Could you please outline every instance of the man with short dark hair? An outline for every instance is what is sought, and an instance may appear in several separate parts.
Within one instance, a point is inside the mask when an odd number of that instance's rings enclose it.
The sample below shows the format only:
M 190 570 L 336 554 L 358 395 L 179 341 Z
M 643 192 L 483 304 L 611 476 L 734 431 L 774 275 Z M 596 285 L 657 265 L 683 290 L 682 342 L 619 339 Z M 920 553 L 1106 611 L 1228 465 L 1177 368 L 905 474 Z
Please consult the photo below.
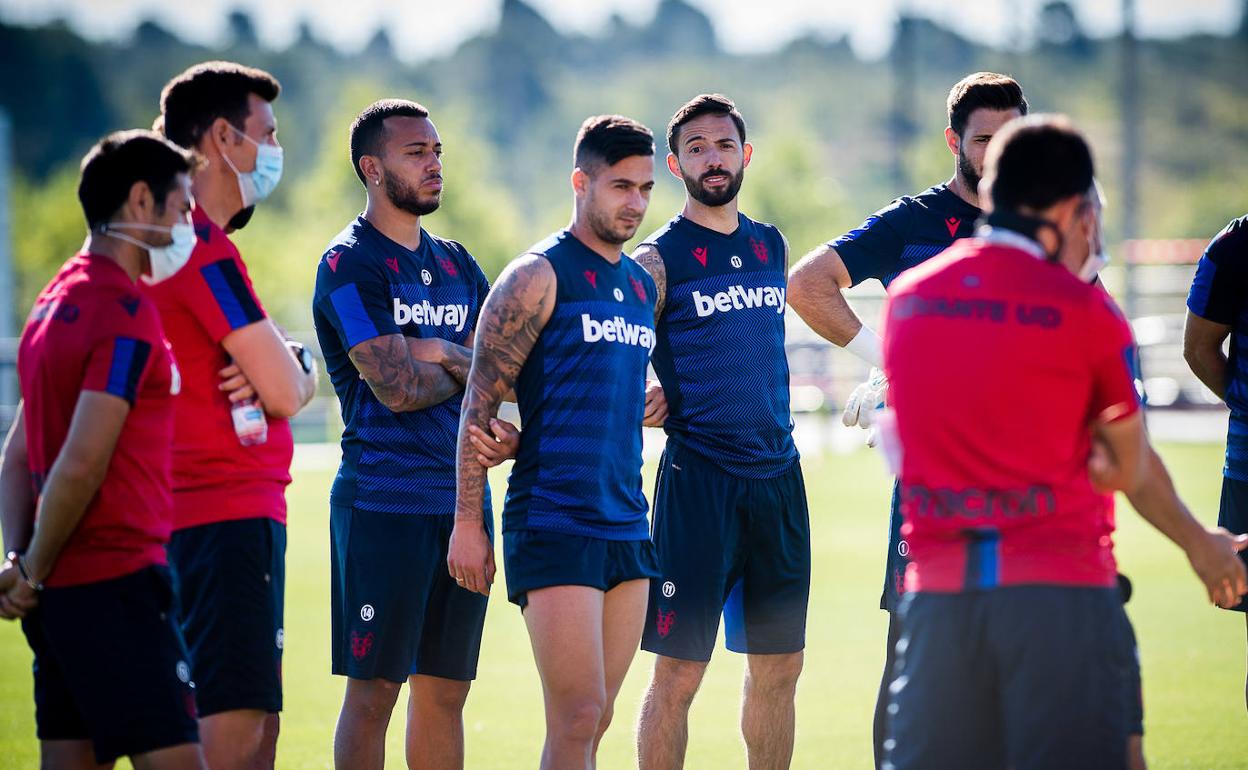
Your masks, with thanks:
M 653 675 L 641 710 L 637 740 L 641 768 L 658 770 L 683 766 L 688 738 L 688 712 L 709 663 L 722 614 L 727 649 L 748 655 L 741 724 L 751 769 L 788 768 L 794 744 L 794 692 L 802 668 L 810 574 L 810 531 L 803 479 L 792 435 L 784 324 L 788 244 L 778 229 L 740 214 L 737 197 L 754 148 L 746 141 L 745 121 L 731 100 L 718 94 L 701 94 L 682 106 L 669 121 L 667 167 L 688 190 L 683 211 L 644 241 L 632 255 L 653 277 L 657 288 L 655 369 L 665 396 L 667 415 L 650 413 L 648 424 L 662 424 L 668 436 L 654 497 L 654 535 L 663 579 L 652 582 L 642 648 L 657 654 Z
M 442 142 L 426 108 L 414 102 L 390 98 L 370 105 L 352 123 L 350 138 L 352 164 L 367 193 L 367 209 L 332 240 L 318 266 L 312 316 L 345 422 L 342 464 L 331 491 L 332 673 L 349 677 L 333 745 L 337 768 L 380 768 L 384 765 L 385 733 L 402 683 L 410 685 L 406 755 L 411 768 L 464 767 L 463 708 L 476 670 L 488 597 L 457 585 L 443 568 L 455 510 L 455 458 L 452 442 L 458 428 L 463 384 L 468 374 L 476 319 L 490 287 L 478 264 L 461 244 L 427 233 L 420 221 L 439 207 L 442 190 Z M 491 466 L 514 454 L 516 431 L 495 419 L 476 438 L 476 459 Z M 492 529 L 488 516 L 481 527 L 485 537 Z
M 1143 476 L 1154 469 L 1134 380 L 1135 351 L 1129 326 L 1103 288 L 1090 282 L 1100 240 L 1091 153 L 1081 134 L 1062 117 L 1038 116 L 1012 121 L 988 145 L 982 186 L 989 213 L 976 239 L 963 241 L 894 281 L 885 310 L 883 355 L 892 411 L 883 416 L 881 441 L 897 467 L 904 535 L 910 546 L 897 674 L 893 685 L 885 768 L 1125 768 L 1128 764 L 1130 658 L 1134 651 L 1117 584 L 1112 542 L 1114 489 L 1133 495 L 1159 488 Z M 1206 530 L 1180 505 L 1141 505 L 1140 514 L 1182 548 L 1213 601 L 1231 605 L 1248 587 L 1236 550 L 1245 546 L 1223 530 Z
M 193 66 L 168 82 L 161 93 L 161 129 L 172 141 L 199 152 L 207 165 L 194 179 L 194 250 L 187 270 L 150 290 L 173 348 L 183 366 L 184 387 L 175 407 L 174 472 L 174 533 L 168 550 L 179 593 L 181 621 L 191 653 L 205 754 L 213 770 L 273 766 L 282 700 L 281 678 L 286 532 L 286 490 L 294 445 L 288 421 L 313 395 L 317 374 L 309 351 L 284 335 L 267 315 L 252 287 L 243 259 L 226 233 L 277 185 L 283 166 L 272 104 L 281 88 L 267 72 L 228 62 L 209 62 Z
M 952 178 L 915 196 L 904 196 L 872 215 L 857 228 L 812 251 L 794 266 L 789 279 L 788 302 L 816 333 L 851 352 L 871 366 L 879 368 L 881 361 L 878 336 L 855 313 L 841 292 L 874 277 L 887 289 L 899 274 L 942 252 L 958 239 L 970 236 L 981 213 L 978 188 L 986 145 L 1003 125 L 1029 111 L 1020 85 L 1010 77 L 981 71 L 967 76 L 951 87 L 947 100 L 946 145 L 956 161 Z M 895 487 L 890 507 L 890 533 L 880 607 L 890 613 L 885 662 L 877 697 L 874 721 L 874 748 L 877 767 L 881 760 L 886 720 L 887 686 L 893 675 L 895 648 L 901 632 L 897 617 L 908 546 L 900 535 L 901 522 Z M 888 383 L 875 370 L 870 381 L 857 389 L 845 407 L 845 423 L 868 426 L 874 406 L 882 402 Z
M 174 400 L 180 382 L 154 306 L 136 284 L 166 281 L 186 264 L 194 241 L 190 223 L 191 180 L 199 159 L 150 131 L 126 131 L 106 136 L 84 157 L 78 193 L 90 232 L 82 251 L 66 263 L 35 301 L 18 349 L 21 401 L 0 462 L 0 518 L 7 557 L 0 569 L 0 617 L 20 618 L 34 657 L 34 687 L 41 765 L 50 768 L 111 766 L 118 757 L 130 756 L 136 767 L 177 770 L 202 767 L 188 654 L 174 616 L 174 593 L 164 551 L 173 519 L 170 464 Z
M 495 572 L 492 548 L 482 526 L 486 509 L 485 472 L 469 439 L 472 428 L 487 430 L 502 398 L 515 387 L 523 429 L 504 508 L 504 549 L 509 599 L 521 607 L 543 686 L 547 724 L 541 768 L 591 770 L 598 745 L 610 722 L 615 699 L 641 638 L 650 578 L 659 575 L 641 487 L 641 439 L 647 364 L 655 344 L 654 323 L 655 284 L 646 271 L 619 251 L 642 223 L 654 182 L 652 133 L 641 124 L 618 115 L 587 118 L 577 137 L 571 181 L 575 196 L 572 224 L 529 249 L 507 266 L 482 310 L 460 426 L 456 518 L 448 560 L 450 574 L 471 590 L 488 593 Z
M 1248 331 L 1248 318 L 1244 312 L 1248 305 L 1248 214 L 1229 223 L 1210 243 L 1199 261 L 1187 301 L 1188 311 L 1183 345 L 1185 358 L 1193 373 L 1230 408 L 1218 524 L 1235 533 L 1248 533 L 1248 356 L 1244 356 L 1241 346 Z M 1230 608 L 1240 612 L 1248 612 L 1248 600 Z M 1229 358 L 1222 350 L 1227 337 L 1231 337 Z M 1246 681 L 1245 700 L 1248 705 L 1248 685 Z

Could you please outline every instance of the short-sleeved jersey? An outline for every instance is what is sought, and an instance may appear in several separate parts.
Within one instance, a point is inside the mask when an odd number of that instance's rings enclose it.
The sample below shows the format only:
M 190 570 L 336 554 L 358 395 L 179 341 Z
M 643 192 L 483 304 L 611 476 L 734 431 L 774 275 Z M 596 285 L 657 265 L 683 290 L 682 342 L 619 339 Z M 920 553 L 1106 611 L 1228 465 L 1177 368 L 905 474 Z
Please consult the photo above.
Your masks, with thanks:
M 249 518 L 270 518 L 286 523 L 285 487 L 291 482 L 289 471 L 294 440 L 287 420 L 268 416 L 267 442 L 243 447 L 235 431 L 228 395 L 220 390 L 220 371 L 231 362 L 222 342 L 231 332 L 266 318 L 239 253 L 224 232 L 198 208 L 191 213 L 197 240 L 188 264 L 169 279 L 146 289 L 159 310 L 164 329 L 182 369 L 183 388 L 176 402 L 173 462 L 175 529 Z
M 641 436 L 647 363 L 655 345 L 654 323 L 655 287 L 650 275 L 630 258 L 611 263 L 564 230 L 535 245 L 528 253 L 545 257 L 554 271 L 557 283 L 556 300 L 551 316 L 521 370 L 515 387 L 522 424 L 520 445 L 510 478 L 504 510 L 504 530 L 547 530 L 611 540 L 636 540 L 648 538 L 647 503 L 641 489 Z
M 966 240 L 897 279 L 890 290 L 883 333 L 884 361 L 901 447 L 900 504 L 911 561 L 906 576 L 906 590 L 952 592 L 1026 584 L 1113 586 L 1116 570 L 1112 551 L 1113 497 L 1094 490 L 1087 471 L 1093 424 L 1134 415 L 1140 407 L 1133 376 L 1135 351 L 1128 323 L 1101 288 L 1081 282 L 1063 266 L 1045 261 L 1037 243 L 998 229 L 984 238 Z
M 738 214 L 738 228 L 731 234 L 719 233 L 678 215 L 645 240 L 663 257 L 666 280 L 665 304 L 657 324 L 653 366 L 663 386 L 670 413 L 663 426 L 669 437 L 707 458 L 730 474 L 752 478 L 769 478 L 784 473 L 799 457 L 792 438 L 792 421 L 789 406 L 789 374 L 785 348 L 786 245 L 778 229 Z
M 387 237 L 360 215 L 332 240 L 318 267 L 312 314 L 328 372 L 338 397 L 345 426 L 341 442 L 343 457 L 331 491 L 331 503 L 365 510 L 401 514 L 452 515 L 454 511 L 456 445 L 463 393 L 418 411 L 395 413 L 379 401 L 347 354 L 357 344 L 384 335 L 400 334 L 413 338 L 440 338 L 464 346 L 474 330 L 489 284 L 477 263 L 461 244 L 432 235 L 422 229 L 419 247 L 413 252 Z
M 846 267 L 854 286 L 873 277 L 887 288 L 896 277 L 906 270 L 942 252 L 956 240 L 972 235 L 981 211 L 955 194 L 944 183 L 914 196 L 903 196 L 869 217 L 858 227 L 830 242 Z
M 70 259 L 37 298 L 22 335 L 18 355 L 18 370 L 24 402 L 23 415 L 32 487 L 41 496 L 48 475 L 64 444 L 82 391 L 109 393 L 131 405 L 102 483 L 64 547 L 45 583 L 52 587 L 108 580 L 154 564 L 166 564 L 165 547 L 172 527 L 171 456 L 175 394 L 179 380 L 154 305 L 139 290 L 121 266 L 108 257 L 84 253 Z
M 1209 245 L 1198 263 L 1195 277 L 1186 304 L 1192 313 L 1207 320 L 1232 327 L 1229 358 L 1230 377 L 1228 381 L 1225 400 L 1231 411 L 1224 471 L 1225 476 L 1240 481 L 1248 481 L 1248 215 L 1231 222 Z

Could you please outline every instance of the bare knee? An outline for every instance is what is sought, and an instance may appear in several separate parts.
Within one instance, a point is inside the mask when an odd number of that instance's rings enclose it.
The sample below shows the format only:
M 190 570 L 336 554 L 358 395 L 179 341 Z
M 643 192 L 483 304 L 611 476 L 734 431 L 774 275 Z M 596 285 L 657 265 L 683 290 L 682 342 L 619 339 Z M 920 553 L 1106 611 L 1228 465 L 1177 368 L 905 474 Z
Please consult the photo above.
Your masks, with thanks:
M 465 706 L 471 684 L 470 682 L 428 677 L 414 677 L 410 680 L 411 700 L 412 707 L 421 710 L 434 710 L 439 712 L 460 714 Z
M 770 655 L 752 655 L 748 656 L 747 681 L 749 687 L 754 690 L 759 690 L 765 693 L 789 693 L 795 690 L 803 668 L 804 657 L 802 652 L 788 654 Z
M 345 699 L 344 708 L 353 718 L 371 722 L 388 723 L 402 685 L 381 679 L 363 680 L 350 679 L 348 683 Z
M 665 704 L 682 708 L 688 710 L 699 688 L 705 673 L 707 663 L 698 661 L 690 661 L 659 656 L 656 661 L 650 685 L 649 697 L 657 699 Z
M 610 717 L 603 698 L 583 697 L 570 700 L 552 709 L 552 731 L 565 740 L 583 741 L 587 743 L 595 740 L 599 733 L 600 726 L 605 718 L 609 722 Z

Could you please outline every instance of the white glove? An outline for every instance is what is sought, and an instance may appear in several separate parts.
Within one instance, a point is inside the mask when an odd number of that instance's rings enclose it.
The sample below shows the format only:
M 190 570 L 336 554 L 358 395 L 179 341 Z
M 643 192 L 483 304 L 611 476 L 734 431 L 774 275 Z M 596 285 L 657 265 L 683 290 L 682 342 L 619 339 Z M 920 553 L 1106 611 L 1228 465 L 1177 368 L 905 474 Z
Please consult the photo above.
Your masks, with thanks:
M 843 424 L 848 427 L 858 426 L 867 429 L 872 428 L 876 411 L 883 408 L 888 386 L 888 382 L 882 370 L 872 367 L 868 381 L 858 385 L 852 392 L 846 403 L 842 417 Z M 874 430 L 868 435 L 868 444 L 874 446 Z

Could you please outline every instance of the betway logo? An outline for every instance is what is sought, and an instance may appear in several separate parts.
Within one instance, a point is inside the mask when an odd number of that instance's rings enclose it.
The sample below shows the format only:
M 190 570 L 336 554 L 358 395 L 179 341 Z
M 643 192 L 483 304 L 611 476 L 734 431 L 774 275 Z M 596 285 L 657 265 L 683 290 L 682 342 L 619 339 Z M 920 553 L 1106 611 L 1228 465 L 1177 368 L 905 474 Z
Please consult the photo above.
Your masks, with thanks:
M 763 307 L 773 307 L 778 314 L 784 313 L 785 303 L 785 288 L 768 286 L 747 289 L 740 285 L 735 285 L 722 292 L 717 292 L 712 295 L 705 295 L 695 290 L 692 295 L 698 317 L 705 317 L 717 312 L 728 312 L 734 310 Z
M 469 306 L 452 304 L 440 305 L 433 305 L 426 300 L 414 305 L 407 305 L 398 298 L 393 298 L 393 312 L 395 325 L 402 326 L 414 321 L 417 325 L 448 326 L 454 327 L 456 331 L 462 331 L 468 318 Z
M 649 327 L 641 324 L 633 324 L 618 316 L 601 321 L 593 319 L 587 312 L 581 315 L 584 342 L 591 342 L 605 341 L 644 347 L 653 352 L 655 345 L 654 331 Z

